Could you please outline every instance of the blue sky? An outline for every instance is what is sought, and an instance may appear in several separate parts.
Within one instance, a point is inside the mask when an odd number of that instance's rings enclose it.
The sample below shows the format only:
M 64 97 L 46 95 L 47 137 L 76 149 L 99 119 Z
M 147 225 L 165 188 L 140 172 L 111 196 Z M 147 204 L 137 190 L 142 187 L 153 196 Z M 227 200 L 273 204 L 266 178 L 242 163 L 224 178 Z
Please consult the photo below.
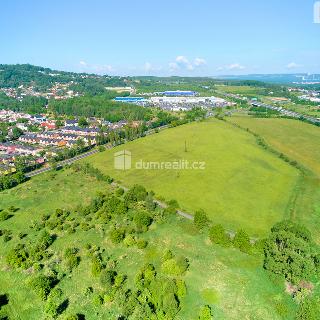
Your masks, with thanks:
M 0 63 L 29 63 L 54 68 L 60 70 L 81 71 L 122 75 L 170 75 L 209 76 L 226 74 L 273 73 L 294 73 L 301 72 L 320 73 L 320 24 L 313 23 L 313 9 L 315 0 L 232 0 L 228 1 L 222 0 L 135 0 L 42 0 L 3 0 L 0 4 Z

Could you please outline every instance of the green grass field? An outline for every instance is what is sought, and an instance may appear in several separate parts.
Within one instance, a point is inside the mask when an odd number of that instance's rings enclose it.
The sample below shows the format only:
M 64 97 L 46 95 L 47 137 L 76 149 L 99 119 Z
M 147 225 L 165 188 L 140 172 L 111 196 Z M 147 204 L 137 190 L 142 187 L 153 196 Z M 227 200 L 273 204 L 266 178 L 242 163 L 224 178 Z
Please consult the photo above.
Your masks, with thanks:
M 230 229 L 244 228 L 253 235 L 265 236 L 273 223 L 288 215 L 288 206 L 300 176 L 298 171 L 271 153 L 259 147 L 251 134 L 222 121 L 208 120 L 171 129 L 146 137 L 98 154 L 85 160 L 128 186 L 138 182 L 167 199 L 177 199 L 183 209 L 192 212 L 203 207 L 214 222 L 220 222 Z M 102 289 L 90 273 L 90 258 L 86 256 L 84 246 L 89 243 L 105 248 L 107 254 L 118 261 L 117 268 L 128 276 L 128 284 L 133 283 L 134 276 L 144 263 L 151 262 L 159 269 L 161 256 L 166 248 L 189 258 L 190 266 L 184 277 L 188 292 L 183 302 L 181 311 L 176 319 L 182 320 L 197 319 L 199 308 L 206 304 L 210 305 L 217 319 L 292 319 L 295 306 L 289 295 L 285 294 L 281 285 L 275 285 L 262 268 L 262 256 L 250 256 L 232 248 L 225 248 L 211 244 L 206 233 L 199 233 L 191 222 L 181 217 L 172 216 L 164 223 L 153 224 L 149 231 L 141 236 L 150 242 L 145 250 L 112 244 L 105 233 L 98 226 L 88 231 L 77 230 L 74 234 L 61 233 L 50 249 L 55 253 L 52 259 L 61 258 L 65 248 L 74 246 L 80 248 L 81 264 L 66 278 L 59 283 L 65 297 L 69 298 L 68 313 L 84 313 L 87 319 L 114 319 L 118 311 L 112 304 L 97 308 L 92 304 L 92 300 L 84 295 L 85 289 L 91 285 L 96 292 Z M 11 229 L 14 239 L 0 246 L 0 255 L 3 259 L 17 241 L 19 232 L 26 232 L 29 240 L 35 238 L 37 232 L 28 228 L 32 221 L 39 221 L 41 213 L 51 213 L 57 208 L 71 209 L 80 204 L 86 204 L 99 191 L 105 192 L 110 189 L 109 185 L 70 169 L 39 175 L 16 188 L 0 193 L 0 208 L 5 209 L 12 205 L 19 208 L 8 221 L 0 222 L 0 229 Z M 287 154 L 289 150 L 310 168 L 316 171 L 318 149 L 309 141 L 310 134 L 317 138 L 316 128 L 296 121 L 272 119 L 234 118 L 229 120 L 250 128 L 265 137 L 269 144 Z M 2 308 L 14 319 L 42 319 L 44 304 L 29 288 L 27 282 L 33 271 L 15 271 L 8 268 L 4 259 L 0 260 L 0 292 L 9 293 L 10 304 Z M 207 162 L 205 170 L 141 170 L 133 169 L 122 172 L 113 168 L 113 152 L 125 149 L 132 151 L 133 163 L 141 159 L 145 161 L 170 161 L 182 159 Z M 310 182 L 302 185 L 304 197 L 299 197 L 296 217 L 309 226 L 315 234 L 317 225 L 317 210 L 312 213 L 306 203 L 315 200 L 316 188 Z M 287 132 L 295 133 L 301 144 L 295 144 L 294 138 L 286 139 Z M 285 310 L 285 316 L 279 316 Z M 310 177 L 315 184 L 316 179 Z
M 89 201 L 96 193 L 97 191 L 108 187 L 108 183 L 97 182 L 95 179 L 78 172 L 76 175 L 73 170 L 68 169 L 63 171 L 63 173 L 58 172 L 50 172 L 34 177 L 25 183 L 18 186 L 12 189 L 1 192 L 0 201 L 0 208 L 5 208 L 13 205 L 25 211 L 35 212 L 35 214 L 42 213 L 55 209 L 62 205 L 66 209 L 71 208 L 80 202 L 85 203 Z
M 84 160 L 120 181 L 123 185 L 128 186 L 136 183 L 141 184 L 154 191 L 158 197 L 162 197 L 167 200 L 176 199 L 183 210 L 193 213 L 197 210 L 204 209 L 214 222 L 220 223 L 233 230 L 243 227 L 253 235 L 261 236 L 266 234 L 274 223 L 286 217 L 288 203 L 300 172 L 258 146 L 253 136 L 222 121 L 214 120 L 208 120 L 200 123 L 194 123 L 171 129 L 131 142 L 108 151 L 97 154 Z M 134 167 L 140 159 L 153 162 L 182 160 L 205 162 L 205 170 L 141 170 Z M 114 170 L 113 153 L 124 149 L 129 150 L 132 154 L 132 163 L 134 168 L 129 170 Z M 185 141 L 187 146 L 187 152 L 185 152 Z
M 265 89 L 261 87 L 245 86 L 239 86 L 233 85 L 235 86 L 219 85 L 215 85 L 215 89 L 217 89 L 226 93 L 239 94 L 246 95 L 254 95 L 265 94 Z
M 320 130 L 318 127 L 295 120 L 283 119 L 266 119 L 246 117 L 232 117 L 229 121 L 236 123 L 244 128 L 248 128 L 262 136 L 272 147 L 300 163 L 312 172 L 303 179 L 300 189 L 296 205 L 295 214 L 295 218 L 299 221 L 307 225 L 312 231 L 318 243 L 320 243 L 320 236 L 318 230 L 318 226 L 320 222 L 320 153 L 319 144 L 320 146 Z
M 278 287 L 273 284 L 261 267 L 262 262 L 259 256 L 249 256 L 235 249 L 221 247 L 212 245 L 206 235 L 198 232 L 192 223 L 180 217 L 173 216 L 165 223 L 153 225 L 150 230 L 142 236 L 149 242 L 147 249 L 126 248 L 123 244 L 115 245 L 97 228 L 86 231 L 77 230 L 74 234 L 61 234 L 52 246 L 51 251 L 55 252 L 54 260 L 62 256 L 65 248 L 74 246 L 80 248 L 81 262 L 71 275 L 61 281 L 59 285 L 63 292 L 63 297 L 68 297 L 69 301 L 67 313 L 82 313 L 89 319 L 116 319 L 117 310 L 111 304 L 99 308 L 93 305 L 91 299 L 84 295 L 85 289 L 90 286 L 95 290 L 102 290 L 90 271 L 90 258 L 86 256 L 83 249 L 86 243 L 91 243 L 106 249 L 106 253 L 118 261 L 117 269 L 128 275 L 128 282 L 132 282 L 135 274 L 144 263 L 153 263 L 156 267 L 160 267 L 160 258 L 166 248 L 187 257 L 190 263 L 185 279 L 188 292 L 183 302 L 182 309 L 176 319 L 182 320 L 197 319 L 199 308 L 205 304 L 210 305 L 217 319 L 282 319 L 274 306 L 280 304 L 287 306 L 289 314 L 295 308 L 288 296 Z M 106 191 L 106 186 L 79 174 L 75 175 L 68 169 L 56 173 L 55 179 L 51 179 L 49 174 L 42 175 L 23 185 L 16 189 L 10 190 L 10 196 L 1 194 L 6 200 L 4 208 L 12 204 L 19 205 L 20 209 L 8 220 L 1 223 L 1 228 L 10 229 L 13 233 L 13 240 L 0 247 L 0 256 L 4 257 L 10 248 L 14 246 L 17 240 L 17 234 L 22 231 L 28 233 L 28 240 L 36 236 L 36 232 L 28 228 L 32 220 L 39 220 L 41 212 L 51 213 L 55 208 L 69 208 L 86 200 L 98 190 Z M 44 304 L 28 287 L 27 282 L 34 271 L 15 271 L 8 268 L 3 258 L 0 262 L 0 292 L 9 293 L 10 303 L 3 308 L 12 319 L 42 319 Z M 60 190 L 54 195 L 46 192 L 36 193 L 36 202 L 33 198 L 34 192 L 44 186 L 49 191 L 55 191 L 58 183 Z M 25 200 L 21 202 L 21 191 Z

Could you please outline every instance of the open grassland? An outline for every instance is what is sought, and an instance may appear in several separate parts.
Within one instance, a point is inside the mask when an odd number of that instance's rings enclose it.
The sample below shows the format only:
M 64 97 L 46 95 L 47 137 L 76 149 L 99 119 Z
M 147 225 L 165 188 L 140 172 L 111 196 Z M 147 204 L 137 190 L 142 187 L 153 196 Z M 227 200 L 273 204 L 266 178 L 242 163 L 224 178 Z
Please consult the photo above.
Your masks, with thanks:
M 155 192 L 158 197 L 162 197 L 167 200 L 176 199 L 183 210 L 193 213 L 197 210 L 202 209 L 206 211 L 212 221 L 221 223 L 226 227 L 235 230 L 241 227 L 246 229 L 250 234 L 260 236 L 265 235 L 272 225 L 286 216 L 288 203 L 296 183 L 299 172 L 272 154 L 264 150 L 257 145 L 253 136 L 225 122 L 216 120 L 208 120 L 203 122 L 190 124 L 167 130 L 154 135 L 143 138 L 95 155 L 85 160 L 105 173 L 117 179 L 121 184 L 128 186 L 138 183 Z M 195 161 L 205 161 L 205 170 L 196 169 L 148 170 L 134 168 L 141 159 L 145 162 L 167 162 L 181 160 L 188 160 L 190 164 Z M 132 169 L 123 171 L 114 169 L 113 153 L 125 149 L 132 153 Z
M 170 216 L 166 222 L 153 224 L 149 231 L 140 236 L 148 241 L 147 249 L 127 248 L 124 244 L 114 245 L 98 225 L 88 231 L 78 230 L 74 234 L 58 231 L 58 237 L 50 248 L 54 254 L 48 265 L 58 266 L 57 261 L 63 260 L 63 253 L 66 248 L 77 247 L 82 261 L 68 276 L 62 279 L 59 285 L 63 292 L 63 299 L 68 298 L 67 313 L 79 313 L 85 315 L 87 319 L 115 319 L 118 311 L 112 303 L 97 307 L 92 302 L 92 296 L 88 297 L 85 292 L 88 287 L 92 287 L 94 292 L 101 290 L 99 282 L 91 273 L 91 260 L 86 254 L 85 245 L 89 243 L 105 249 L 104 254 L 117 261 L 117 270 L 127 275 L 129 286 L 133 283 L 134 276 L 144 263 L 152 263 L 159 271 L 164 250 L 169 248 L 176 254 L 180 254 L 188 258 L 190 265 L 184 277 L 188 293 L 182 302 L 182 308 L 176 319 L 182 320 L 197 319 L 199 308 L 206 304 L 210 305 L 216 319 L 283 319 L 277 312 L 277 305 L 286 306 L 288 317 L 294 309 L 293 304 L 279 287 L 275 287 L 261 267 L 262 263 L 260 256 L 250 256 L 235 249 L 221 247 L 210 243 L 206 233 L 199 233 L 192 223 L 180 217 Z M 68 208 L 87 201 L 96 190 L 106 191 L 106 186 L 95 181 L 90 181 L 79 173 L 75 176 L 68 169 L 56 173 L 55 179 L 49 179 L 49 174 L 36 178 L 21 187 L 18 194 L 11 192 L 10 202 L 3 193 L 6 205 L 16 205 L 21 208 L 8 220 L 0 223 L 1 229 L 11 229 L 14 238 L 0 247 L 0 257 L 5 257 L 8 252 L 17 243 L 19 232 L 25 232 L 27 241 L 37 238 L 37 232 L 29 227 L 31 221 L 40 221 L 41 211 L 51 214 L 55 208 Z M 43 319 L 44 302 L 27 286 L 28 280 L 33 276 L 35 270 L 17 271 L 8 268 L 4 259 L 0 260 L 0 292 L 8 293 L 11 303 L 3 308 L 12 319 Z M 36 195 L 37 203 L 33 202 L 34 190 L 38 190 L 44 186 L 49 190 L 56 190 L 59 181 L 59 190 L 54 197 L 43 192 Z M 23 191 L 25 202 L 18 202 Z M 78 181 L 86 182 L 81 188 Z
M 30 180 L 12 189 L 6 190 L 0 193 L 0 209 L 6 208 L 12 205 L 26 211 L 31 211 L 35 214 L 41 213 L 45 213 L 50 210 L 53 210 L 62 205 L 67 209 L 71 208 L 80 203 L 85 204 L 96 194 L 97 190 L 101 190 L 108 187 L 108 183 L 99 182 L 95 179 L 80 172 L 75 173 L 72 169 L 65 169 L 60 172 L 49 172 L 34 177 Z
M 301 184 L 298 198 L 296 203 L 295 214 L 295 218 L 299 221 L 307 225 L 313 232 L 313 234 L 317 241 L 320 242 L 320 236 L 318 231 L 318 227 L 320 222 L 320 141 L 320 130 L 318 127 L 295 120 L 283 119 L 266 119 L 246 117 L 232 117 L 229 121 L 238 124 L 244 128 L 248 128 L 263 137 L 269 145 L 306 167 L 310 172 L 303 180 Z
M 215 85 L 215 89 L 225 92 L 225 93 L 238 94 L 246 95 L 246 94 L 250 95 L 254 95 L 265 94 L 265 89 L 260 87 L 246 86 L 235 86 L 219 85 Z

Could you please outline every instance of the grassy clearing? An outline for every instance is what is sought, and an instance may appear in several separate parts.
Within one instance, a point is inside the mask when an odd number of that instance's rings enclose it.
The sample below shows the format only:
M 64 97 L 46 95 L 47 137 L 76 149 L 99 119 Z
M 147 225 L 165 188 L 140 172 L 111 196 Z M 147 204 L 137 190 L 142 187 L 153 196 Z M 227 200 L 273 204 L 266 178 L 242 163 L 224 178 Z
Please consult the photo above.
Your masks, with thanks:
M 237 94 L 241 94 L 246 95 L 244 94 L 253 95 L 263 94 L 265 93 L 265 89 L 260 87 L 260 88 L 255 87 L 251 86 L 232 86 L 220 85 L 216 85 L 215 88 L 224 92 L 228 93 Z
M 258 146 L 254 137 L 247 133 L 219 120 L 209 120 L 204 122 L 190 124 L 164 131 L 156 135 L 146 137 L 93 156 L 85 160 L 105 173 L 115 178 L 125 185 L 141 184 L 167 200 L 176 199 L 184 211 L 194 212 L 200 208 L 204 209 L 213 221 L 221 223 L 232 229 L 244 228 L 253 235 L 264 235 L 276 221 L 280 220 L 287 214 L 286 209 L 293 189 L 299 174 L 297 170 Z M 206 163 L 205 170 L 140 170 L 135 168 L 124 171 L 114 169 L 113 153 L 125 149 L 131 151 L 133 165 L 140 160 L 161 162 L 182 160 L 195 161 L 202 161 Z M 185 153 L 185 142 L 188 147 Z
M 295 211 L 295 218 L 299 221 L 307 225 L 312 231 L 318 243 L 320 243 L 320 236 L 317 229 L 320 221 L 320 153 L 319 144 L 320 146 L 320 131 L 318 127 L 298 121 L 286 119 L 268 119 L 245 117 L 232 117 L 229 121 L 236 123 L 244 128 L 248 128 L 254 132 L 262 136 L 272 147 L 300 163 L 305 167 L 309 169 L 312 173 L 304 178 L 300 189 Z
M 86 257 L 84 247 L 87 242 L 105 248 L 105 253 L 118 261 L 117 269 L 128 275 L 128 282 L 132 284 L 134 276 L 144 263 L 153 263 L 157 269 L 160 267 L 162 254 L 166 248 L 170 249 L 176 254 L 180 254 L 187 257 L 190 263 L 189 269 L 184 277 L 187 288 L 187 295 L 183 301 L 182 309 L 176 319 L 182 320 L 197 319 L 199 307 L 209 303 L 217 319 L 281 319 L 275 307 L 275 303 L 281 303 L 287 306 L 288 310 L 294 310 L 294 306 L 280 288 L 275 287 L 261 267 L 262 262 L 260 257 L 248 256 L 235 249 L 225 248 L 212 245 L 205 234 L 199 233 L 191 222 L 180 217 L 172 216 L 167 222 L 154 224 L 149 231 L 142 235 L 149 243 L 147 249 L 127 248 L 122 244 L 118 245 L 112 244 L 106 235 L 97 227 L 88 231 L 77 230 L 75 234 L 63 234 L 53 244 L 51 250 L 55 253 L 54 260 L 62 256 L 65 248 L 74 246 L 80 249 L 81 263 L 68 277 L 63 279 L 59 285 L 63 292 L 64 297 L 68 297 L 69 301 L 67 312 L 84 314 L 87 319 L 115 319 L 117 311 L 112 304 L 101 307 L 94 306 L 91 298 L 86 297 L 84 293 L 87 287 L 92 286 L 94 291 L 101 289 L 96 279 L 91 275 L 90 266 L 90 258 Z M 17 240 L 17 234 L 22 231 L 28 233 L 28 239 L 32 239 L 36 236 L 36 232 L 27 228 L 32 220 L 39 220 L 41 210 L 49 213 L 56 207 L 69 207 L 80 202 L 80 195 L 72 200 L 73 194 L 71 187 L 77 180 L 68 169 L 57 173 L 55 180 L 50 179 L 46 180 L 46 187 L 50 190 L 55 188 L 57 181 L 66 181 L 56 199 L 51 201 L 48 209 L 48 196 L 44 193 L 39 194 L 37 198 L 37 210 L 33 211 L 33 204 L 31 200 L 33 196 L 33 189 L 40 188 L 43 184 L 44 179 L 36 178 L 29 182 L 29 187 L 24 190 L 26 199 L 30 200 L 8 220 L 1 223 L 1 228 L 7 228 L 13 230 L 13 239 L 0 247 L 0 256 L 4 257 L 10 248 L 14 246 Z M 44 304 L 28 287 L 27 282 L 33 271 L 18 272 L 8 269 L 3 258 L 0 263 L 0 291 L 8 293 L 10 298 L 10 304 L 4 308 L 13 319 L 42 319 Z M 105 190 L 105 186 L 94 181 L 87 181 L 87 185 L 91 190 L 91 194 L 100 188 Z M 68 197 L 68 202 L 63 201 L 60 197 L 64 194 Z M 78 178 L 85 179 L 81 174 Z

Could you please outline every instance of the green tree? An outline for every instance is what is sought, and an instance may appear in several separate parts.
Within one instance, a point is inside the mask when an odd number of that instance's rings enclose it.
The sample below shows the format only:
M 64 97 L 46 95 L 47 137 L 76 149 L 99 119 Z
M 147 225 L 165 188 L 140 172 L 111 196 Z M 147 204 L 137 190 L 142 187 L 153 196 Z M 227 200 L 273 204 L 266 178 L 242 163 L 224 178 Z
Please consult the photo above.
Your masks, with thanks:
M 264 262 L 264 268 L 267 270 L 276 274 L 284 276 L 287 280 L 293 283 L 297 283 L 303 280 L 311 280 L 317 273 L 317 258 L 319 254 L 319 247 L 312 242 L 311 236 L 309 231 L 303 227 L 290 221 L 284 221 L 277 224 L 270 230 L 272 231 L 269 237 L 265 243 L 264 252 L 265 257 Z

